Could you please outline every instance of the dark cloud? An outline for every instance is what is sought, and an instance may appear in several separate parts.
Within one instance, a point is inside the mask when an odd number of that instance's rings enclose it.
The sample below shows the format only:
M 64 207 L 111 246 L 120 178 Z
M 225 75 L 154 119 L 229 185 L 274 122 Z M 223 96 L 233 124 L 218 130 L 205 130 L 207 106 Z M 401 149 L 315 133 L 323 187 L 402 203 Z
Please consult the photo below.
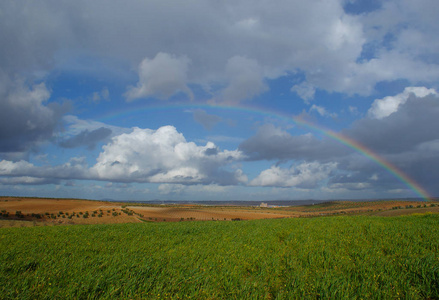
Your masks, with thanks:
M 348 129 L 342 132 L 346 135 L 362 144 L 407 175 L 412 180 L 419 183 L 431 194 L 439 194 L 437 183 L 439 176 L 439 130 L 439 98 L 437 94 L 432 94 L 422 97 L 412 94 L 389 115 L 380 119 L 372 118 L 364 118 L 357 121 Z M 383 179 L 376 182 L 371 182 L 375 188 L 381 187 L 386 188 L 401 186 L 400 181 L 396 186 L 394 178 L 386 176 L 387 172 L 376 164 L 363 159 L 345 160 L 338 166 L 353 172 L 359 172 L 364 176 L 376 173 Z M 393 97 L 388 97 L 386 101 L 391 101 Z M 335 182 L 341 180 L 334 177 Z M 386 177 L 390 180 L 382 180 Z
M 217 155 L 218 153 L 218 148 L 209 148 L 207 149 L 203 152 L 207 155 Z
M 20 181 L 25 184 L 33 180 L 37 182 L 43 179 L 48 180 L 48 182 L 56 182 L 61 179 L 69 180 L 76 179 L 92 179 L 86 163 L 85 158 L 72 158 L 70 161 L 64 164 L 55 166 L 37 166 L 31 163 L 21 160 L 17 162 L 8 161 L 4 160 L 0 161 L 0 176 L 5 176 L 16 179 L 17 185 Z
M 327 1 L 315 3 L 299 1 L 282 1 L 275 7 L 262 4 L 255 6 L 252 1 L 244 0 L 231 3 L 207 3 L 197 0 L 183 5 L 177 0 L 165 4 L 157 1 L 132 2 L 129 6 L 123 3 L 102 1 L 16 1 L 3 1 L 0 5 L 2 11 L 7 12 L 0 20 L 0 69 L 10 72 L 49 70 L 56 67 L 89 70 L 97 66 L 86 65 L 81 57 L 88 56 L 108 56 L 136 67 L 143 59 L 152 60 L 160 51 L 177 57 L 186 56 L 191 63 L 181 80 L 173 81 L 173 89 L 198 84 L 211 88 L 220 83 L 224 88 L 216 94 L 232 99 L 251 98 L 266 90 L 264 79 L 272 79 L 297 70 L 304 72 L 306 81 L 296 85 L 294 90 L 309 100 L 316 88 L 349 93 L 370 94 L 377 82 L 402 78 L 415 82 L 432 82 L 438 79 L 437 55 L 438 45 L 433 42 L 438 33 L 436 18 L 430 12 L 438 8 L 436 3 L 424 1 L 416 5 L 407 0 L 400 6 L 396 0 L 386 2 L 382 9 L 370 11 L 365 15 L 349 15 L 343 1 Z M 368 45 L 375 45 L 373 52 L 381 55 L 370 55 L 360 62 Z M 141 94 L 154 92 L 158 89 L 140 84 Z M 387 35 L 394 37 L 392 47 L 388 47 L 383 41 Z M 167 70 L 159 69 L 151 75 L 153 79 Z M 170 91 L 166 88 L 165 96 Z
M 201 109 L 198 109 L 193 111 L 193 117 L 195 121 L 202 125 L 205 129 L 210 130 L 218 123 L 223 120 L 222 119 L 222 118 L 216 115 L 212 115 Z
M 20 185 L 38 185 L 55 184 L 59 184 L 61 180 L 50 178 L 41 178 L 25 176 L 20 176 L 22 177 L 0 177 L 0 184 L 3 185 L 13 185 L 11 186 Z
M 350 129 L 345 130 L 343 133 L 353 139 L 358 141 L 373 151 L 384 154 L 389 153 L 399 153 L 409 151 L 414 149 L 420 144 L 434 140 L 439 139 L 439 109 L 439 97 L 435 95 L 429 95 L 425 97 L 418 97 L 411 95 L 406 102 L 400 105 L 397 111 L 382 119 L 365 118 L 355 122 Z
M 85 130 L 75 136 L 60 142 L 59 145 L 65 148 L 74 148 L 82 146 L 86 146 L 89 150 L 94 149 L 97 143 L 107 138 L 112 134 L 112 130 L 104 127 L 102 127 L 95 130 L 89 131 L 90 130 Z
M 435 129 L 439 127 L 439 97 L 435 94 L 431 94 L 424 97 L 410 96 L 406 102 L 400 104 L 394 112 L 381 119 L 367 117 L 354 122 L 351 127 L 341 133 L 362 144 L 391 165 L 398 169 L 416 182 L 421 183 L 424 188 L 432 194 L 439 194 L 437 183 L 439 176 L 439 131 Z M 325 162 L 336 162 L 338 171 L 331 174 L 327 184 L 331 188 L 343 188 L 349 190 L 369 189 L 382 191 L 401 188 L 408 189 L 409 187 L 376 162 L 359 153 L 357 153 L 333 140 L 327 138 L 319 139 L 309 134 L 298 136 L 293 136 L 287 132 L 268 124 L 259 128 L 257 134 L 240 144 L 239 149 L 253 160 L 297 160 Z
M 60 105 L 52 103 L 46 104 L 50 96 L 50 92 L 46 87 L 44 83 L 28 85 L 21 80 L 10 80 L 4 73 L 1 77 L 2 81 L 0 84 L 0 152 L 4 153 L 25 152 L 36 148 L 40 142 L 46 141 L 52 137 L 54 132 L 60 124 L 60 120 L 62 116 L 69 108 L 65 105 Z
M 297 136 L 293 136 L 287 132 L 271 124 L 267 124 L 260 127 L 255 135 L 240 144 L 238 148 L 252 160 L 288 160 L 292 159 L 301 160 L 319 160 L 323 161 L 332 159 L 339 156 L 344 155 L 350 151 L 347 148 L 333 141 L 326 138 L 321 140 L 310 134 Z

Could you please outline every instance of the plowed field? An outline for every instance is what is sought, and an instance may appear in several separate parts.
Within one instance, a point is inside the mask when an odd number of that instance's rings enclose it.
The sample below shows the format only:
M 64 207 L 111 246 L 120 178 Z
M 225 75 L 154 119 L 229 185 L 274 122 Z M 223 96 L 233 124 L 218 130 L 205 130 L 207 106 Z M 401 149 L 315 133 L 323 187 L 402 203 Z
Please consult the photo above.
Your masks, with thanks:
M 147 222 L 213 220 L 239 220 L 310 217 L 345 214 L 360 214 L 390 216 L 418 213 L 439 213 L 439 202 L 406 201 L 396 200 L 359 202 L 355 201 L 334 201 L 316 205 L 281 207 L 229 206 L 185 205 L 154 205 L 72 199 L 52 199 L 34 198 L 0 197 L 0 226 L 24 226 L 47 225 L 76 224 L 99 224 Z

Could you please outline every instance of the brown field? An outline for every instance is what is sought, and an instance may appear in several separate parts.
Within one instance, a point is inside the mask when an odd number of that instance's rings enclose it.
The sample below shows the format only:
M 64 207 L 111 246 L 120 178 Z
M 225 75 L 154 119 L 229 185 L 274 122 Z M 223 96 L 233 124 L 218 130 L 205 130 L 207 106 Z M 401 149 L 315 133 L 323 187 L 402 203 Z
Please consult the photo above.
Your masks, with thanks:
M 439 202 L 404 201 L 400 200 L 372 201 L 363 202 L 345 201 L 334 201 L 316 205 L 276 207 L 234 206 L 182 205 L 154 205 L 72 199 L 53 199 L 10 197 L 0 197 L 0 226 L 28 226 L 51 225 L 86 224 L 103 224 L 118 223 L 178 221 L 211 220 L 243 220 L 277 218 L 314 217 L 333 215 L 356 215 L 361 214 L 383 216 L 394 216 L 418 213 L 439 213 Z

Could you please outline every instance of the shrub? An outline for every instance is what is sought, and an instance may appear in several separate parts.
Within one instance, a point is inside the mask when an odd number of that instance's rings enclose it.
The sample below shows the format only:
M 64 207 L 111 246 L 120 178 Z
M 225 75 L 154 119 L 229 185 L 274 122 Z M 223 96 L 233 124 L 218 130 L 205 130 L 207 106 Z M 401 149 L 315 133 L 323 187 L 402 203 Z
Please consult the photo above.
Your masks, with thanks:
M 41 216 L 43 215 L 39 214 L 32 213 L 32 217 L 34 217 L 38 219 L 41 219 L 43 217 Z

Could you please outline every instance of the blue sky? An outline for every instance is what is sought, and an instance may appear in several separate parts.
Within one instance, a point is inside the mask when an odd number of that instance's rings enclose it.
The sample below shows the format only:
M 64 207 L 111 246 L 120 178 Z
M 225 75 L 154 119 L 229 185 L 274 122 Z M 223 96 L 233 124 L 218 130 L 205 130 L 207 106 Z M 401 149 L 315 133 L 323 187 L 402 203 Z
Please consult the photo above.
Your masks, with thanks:
M 367 1 L 353 0 L 305 1 L 278 1 L 275 6 L 269 1 L 102 1 L 2 1 L 0 5 L 0 124 L 0 195 L 129 200 L 226 200 L 347 199 L 420 197 L 418 192 L 362 153 L 323 134 L 328 129 L 354 140 L 397 169 L 432 196 L 439 196 L 439 96 L 437 92 L 439 79 L 438 2 L 431 0 L 412 1 L 406 0 Z M 312 124 L 317 130 L 293 122 L 300 117 Z

